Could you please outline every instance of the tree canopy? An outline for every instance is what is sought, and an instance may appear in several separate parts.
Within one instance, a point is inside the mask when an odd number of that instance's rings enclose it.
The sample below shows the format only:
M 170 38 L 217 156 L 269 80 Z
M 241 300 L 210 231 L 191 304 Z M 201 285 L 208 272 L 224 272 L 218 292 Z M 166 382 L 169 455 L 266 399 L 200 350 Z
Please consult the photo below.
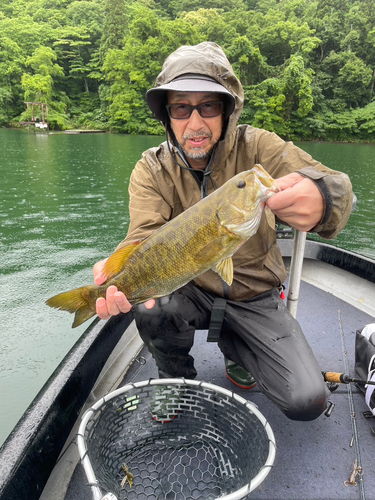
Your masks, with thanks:
M 212 41 L 222 46 L 244 87 L 245 105 L 241 121 L 273 131 L 287 139 L 324 140 L 375 140 L 375 0 L 207 0 L 203 2 L 196 0 L 0 0 L 0 125 L 14 125 L 26 118 L 25 101 L 48 103 L 50 126 L 57 129 L 77 127 L 94 128 L 132 134 L 161 134 L 163 128 L 153 117 L 145 102 L 145 93 L 152 86 L 165 58 L 181 45 Z

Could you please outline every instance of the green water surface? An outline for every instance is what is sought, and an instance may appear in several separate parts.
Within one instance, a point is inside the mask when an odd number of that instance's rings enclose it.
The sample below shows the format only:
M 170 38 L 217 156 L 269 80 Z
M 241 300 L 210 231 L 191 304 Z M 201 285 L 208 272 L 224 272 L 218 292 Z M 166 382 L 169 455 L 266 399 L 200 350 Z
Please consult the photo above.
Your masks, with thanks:
M 72 316 L 66 313 L 53 310 L 44 305 L 45 300 L 56 293 L 92 282 L 92 267 L 95 262 L 109 255 L 126 234 L 128 225 L 128 184 L 131 171 L 144 150 L 160 143 L 164 138 L 100 134 L 69 135 L 65 134 L 29 134 L 25 131 L 0 129 L 0 227 L 0 261 L 1 265 L 0 286 L 0 392 L 2 400 L 0 407 L 0 443 L 5 439 L 19 418 L 66 353 L 87 327 L 88 323 L 71 330 Z M 336 243 L 341 247 L 375 258 L 374 239 L 375 212 L 373 208 L 375 197 L 375 146 L 303 143 L 299 145 L 325 164 L 350 175 L 358 198 L 358 206 L 347 227 L 339 236 Z

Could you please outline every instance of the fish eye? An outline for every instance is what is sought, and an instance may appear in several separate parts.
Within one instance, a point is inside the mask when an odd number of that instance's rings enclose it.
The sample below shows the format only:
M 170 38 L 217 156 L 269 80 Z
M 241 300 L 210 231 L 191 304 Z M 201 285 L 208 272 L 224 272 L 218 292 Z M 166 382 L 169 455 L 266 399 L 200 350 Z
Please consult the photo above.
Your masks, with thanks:
M 242 180 L 240 180 L 239 182 L 238 180 L 237 187 L 242 189 L 243 188 L 246 186 L 246 182 Z

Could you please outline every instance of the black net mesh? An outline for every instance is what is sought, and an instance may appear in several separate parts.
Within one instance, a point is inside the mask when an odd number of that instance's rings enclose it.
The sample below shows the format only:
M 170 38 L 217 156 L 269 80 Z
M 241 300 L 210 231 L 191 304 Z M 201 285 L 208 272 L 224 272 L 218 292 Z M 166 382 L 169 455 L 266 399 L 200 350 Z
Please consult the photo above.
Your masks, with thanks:
M 89 458 L 99 485 L 103 492 L 112 492 L 120 499 L 154 500 L 215 499 L 233 492 L 249 484 L 266 462 L 269 451 L 269 438 L 259 418 L 250 412 L 247 406 L 233 398 L 206 387 L 184 384 L 168 385 L 147 385 L 137 388 L 133 387 L 105 403 L 94 413 L 86 426 L 85 439 Z

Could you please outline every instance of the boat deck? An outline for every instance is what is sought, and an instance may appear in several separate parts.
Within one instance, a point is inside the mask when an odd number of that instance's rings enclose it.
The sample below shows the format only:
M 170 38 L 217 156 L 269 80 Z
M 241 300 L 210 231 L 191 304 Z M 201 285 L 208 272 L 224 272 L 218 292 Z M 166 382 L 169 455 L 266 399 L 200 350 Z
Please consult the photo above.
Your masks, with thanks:
M 273 469 L 264 481 L 249 497 L 256 499 L 281 500 L 355 500 L 359 499 L 375 500 L 375 418 L 366 419 L 363 414 L 367 409 L 363 394 L 351 383 L 354 404 L 355 416 L 351 412 L 348 394 L 349 386 L 341 384 L 329 399 L 335 406 L 330 417 L 323 415 L 313 422 L 298 422 L 289 420 L 256 388 L 249 391 L 239 389 L 230 382 L 225 375 L 223 357 L 216 344 L 206 342 L 207 332 L 198 331 L 192 353 L 195 358 L 199 380 L 206 381 L 233 391 L 255 403 L 269 422 L 275 435 L 277 447 L 276 457 Z M 301 282 L 301 296 L 297 316 L 323 371 L 345 372 L 345 351 L 348 359 L 350 373 L 354 376 L 354 358 L 355 332 L 366 324 L 375 322 L 373 317 L 334 295 L 305 282 Z M 123 384 L 157 377 L 157 370 L 154 361 L 144 348 L 127 373 Z M 86 482 L 82 467 L 78 465 L 67 493 L 66 500 L 92 500 L 90 488 L 83 486 Z M 356 478 L 357 485 L 345 485 L 351 474 L 357 458 L 363 470 L 363 475 Z M 352 438 L 356 427 L 358 440 Z M 141 356 L 146 360 L 145 364 L 140 364 Z

